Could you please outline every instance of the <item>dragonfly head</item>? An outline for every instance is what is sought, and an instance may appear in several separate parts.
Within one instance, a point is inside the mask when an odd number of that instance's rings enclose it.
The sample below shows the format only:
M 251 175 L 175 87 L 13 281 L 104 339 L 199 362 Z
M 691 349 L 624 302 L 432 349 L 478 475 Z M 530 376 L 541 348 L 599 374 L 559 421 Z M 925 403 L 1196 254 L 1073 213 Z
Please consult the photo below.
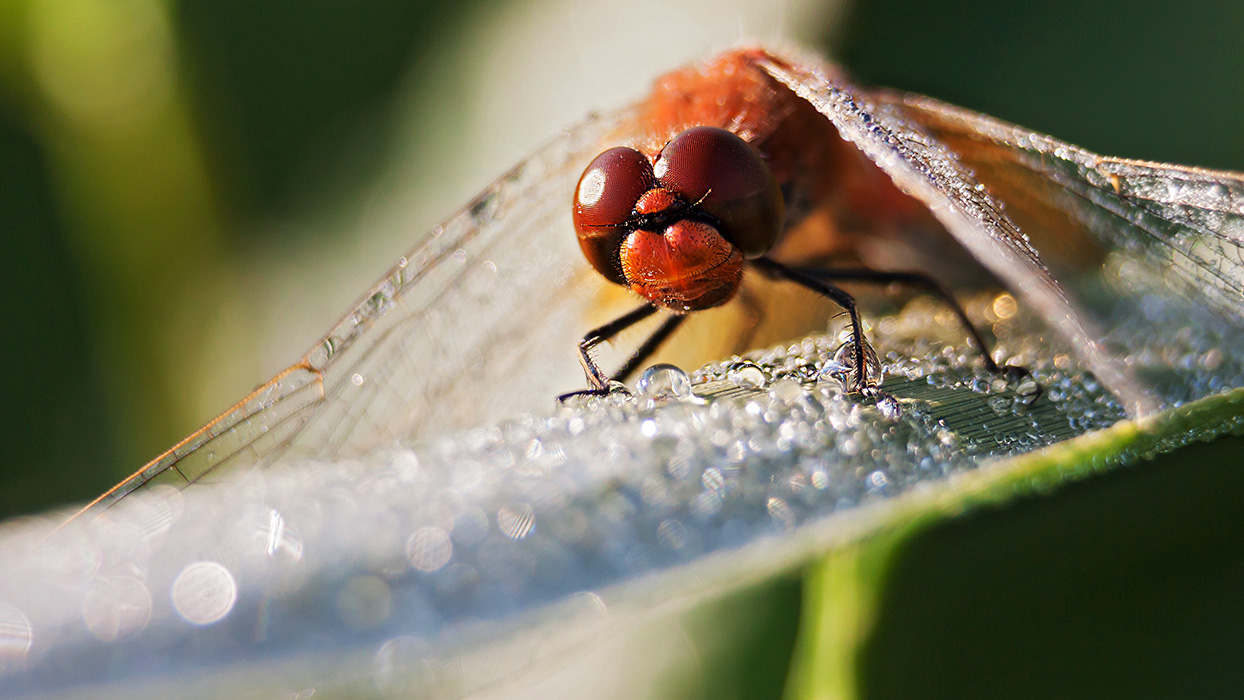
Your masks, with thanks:
M 613 147 L 596 157 L 585 170 L 576 189 L 573 214 L 580 247 L 590 264 L 610 281 L 627 286 L 656 305 L 681 313 L 717 306 L 730 298 L 741 282 L 743 259 L 761 256 L 773 246 L 782 230 L 784 203 L 777 182 L 761 155 L 743 139 L 724 129 L 703 126 L 687 129 L 670 140 L 653 161 L 635 148 Z

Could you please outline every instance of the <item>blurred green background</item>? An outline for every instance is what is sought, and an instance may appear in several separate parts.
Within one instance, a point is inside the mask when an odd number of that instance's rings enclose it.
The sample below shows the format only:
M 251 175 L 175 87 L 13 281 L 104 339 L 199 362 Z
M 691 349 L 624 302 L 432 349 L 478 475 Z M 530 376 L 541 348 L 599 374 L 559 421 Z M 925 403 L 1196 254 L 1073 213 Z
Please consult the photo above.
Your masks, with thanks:
M 746 39 L 792 39 L 841 59 L 861 81 L 923 92 L 1114 155 L 1244 170 L 1244 4 L 1237 1 L 1094 3 L 1048 0 L 1006 4 L 977 0 L 861 2 L 849 8 L 825 3 L 690 2 L 633 6 L 584 0 L 456 4 L 394 0 L 276 2 L 257 0 L 1 0 L 0 25 L 0 297 L 8 338 L 0 344 L 0 517 L 94 497 L 298 358 L 375 278 L 421 234 L 528 151 L 589 111 L 633 100 L 660 71 Z M 1095 697 L 1126 686 L 1131 697 L 1177 689 L 1201 658 L 1222 665 L 1224 623 L 1239 624 L 1241 611 L 1214 605 L 1241 586 L 1240 547 L 1205 532 L 1230 533 L 1240 486 L 1238 440 L 1074 487 L 1065 493 L 944 526 L 910 544 L 883 581 L 889 604 L 860 663 L 876 696 L 1015 691 L 979 670 L 1007 658 L 1035 679 L 1049 681 L 1051 673 L 1022 663 L 1080 638 L 1057 672 L 1091 675 L 1095 663 L 1115 670 L 1110 682 L 1076 686 Z M 1145 626 L 1142 610 L 1189 598 L 1204 604 L 1172 626 Z M 1072 603 L 1077 591 L 1041 596 L 1098 564 L 1091 600 Z M 779 612 L 773 616 L 779 639 L 757 642 L 756 649 L 788 649 L 793 622 Z M 1168 657 L 1171 674 L 1154 664 L 1167 637 L 1187 652 Z M 776 583 L 786 616 L 800 614 L 787 580 Z M 1113 607 L 1115 626 L 1085 624 L 1081 617 Z M 1121 687 L 1119 667 L 1134 664 L 1148 673 Z M 1139 638 L 1156 654 L 1127 654 L 1118 643 Z M 1045 648 L 1001 648 L 1006 632 Z M 1036 638 L 1022 633 L 1041 622 L 1058 633 Z M 1227 466 L 1210 472 L 1183 470 L 1210 462 Z M 1186 640 L 1209 640 L 1203 655 Z

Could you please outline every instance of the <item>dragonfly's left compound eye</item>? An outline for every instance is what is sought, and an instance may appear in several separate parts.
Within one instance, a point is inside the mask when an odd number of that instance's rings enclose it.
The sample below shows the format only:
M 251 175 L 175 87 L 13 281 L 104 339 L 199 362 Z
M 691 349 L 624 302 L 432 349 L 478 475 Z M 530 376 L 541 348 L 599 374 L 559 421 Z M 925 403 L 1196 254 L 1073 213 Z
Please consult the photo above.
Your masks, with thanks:
M 722 234 L 742 251 L 744 257 L 755 258 L 768 252 L 780 235 L 784 217 L 784 203 L 780 189 L 769 167 L 755 149 L 734 133 L 720 128 L 701 126 L 682 131 L 667 144 L 653 166 L 655 176 L 662 185 L 719 222 Z
M 573 219 L 580 246 L 589 263 L 606 278 L 618 284 L 627 284 L 619 260 L 619 250 L 628 230 L 625 225 L 631 217 L 637 203 L 643 194 L 653 187 L 654 179 L 651 165 L 645 156 L 634 148 L 616 147 L 603 152 L 592 161 L 582 175 L 576 189 L 573 211 Z

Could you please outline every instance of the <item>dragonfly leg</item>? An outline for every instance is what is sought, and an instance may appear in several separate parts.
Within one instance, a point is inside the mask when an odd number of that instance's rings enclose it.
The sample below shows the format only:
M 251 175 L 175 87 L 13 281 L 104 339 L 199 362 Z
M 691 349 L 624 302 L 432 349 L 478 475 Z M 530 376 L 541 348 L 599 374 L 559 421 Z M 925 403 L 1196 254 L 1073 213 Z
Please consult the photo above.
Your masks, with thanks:
M 849 317 L 854 341 L 852 349 L 853 362 L 856 369 L 855 391 L 868 394 L 869 388 L 865 360 L 865 338 L 857 304 L 852 296 L 838 287 L 803 270 L 786 266 L 767 257 L 762 256 L 751 261 L 754 266 L 768 275 L 793 282 L 830 299 L 846 311 Z
M 567 393 L 559 396 L 557 401 L 563 401 L 576 395 L 603 395 L 609 393 L 609 385 L 613 378 L 604 374 L 590 353 L 594 347 L 612 338 L 631 326 L 650 316 L 657 311 L 657 307 L 650 304 L 644 304 L 616 319 L 590 331 L 578 343 L 579 358 L 587 379 L 590 385 L 589 389 Z M 633 356 L 626 366 L 642 361 L 642 357 L 638 359 Z M 651 337 L 636 353 L 636 356 L 650 344 Z M 662 332 L 668 322 L 658 329 L 657 334 Z M 654 346 L 646 351 L 648 355 L 655 350 Z M 661 339 L 668 336 L 668 331 Z
M 798 271 L 820 279 L 878 284 L 900 284 L 918 288 L 942 300 L 951 310 L 978 350 L 986 369 L 992 373 L 1002 376 L 1012 383 L 1019 384 L 1025 379 L 1032 379 L 1036 389 L 1031 395 L 1031 400 L 1038 398 L 1043 390 L 1027 368 L 1014 365 L 998 365 L 991 355 L 991 349 L 983 336 L 971 321 L 962 307 L 953 296 L 932 277 L 921 272 L 900 272 L 880 271 L 863 268 L 843 268 L 799 267 Z

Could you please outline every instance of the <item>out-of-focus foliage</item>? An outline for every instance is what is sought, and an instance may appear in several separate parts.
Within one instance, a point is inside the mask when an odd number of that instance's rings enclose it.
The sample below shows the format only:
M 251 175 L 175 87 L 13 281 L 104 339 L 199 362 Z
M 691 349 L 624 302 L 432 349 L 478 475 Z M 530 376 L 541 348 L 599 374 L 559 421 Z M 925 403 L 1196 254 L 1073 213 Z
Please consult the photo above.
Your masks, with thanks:
M 247 235 L 269 229 L 252 223 L 276 210 L 298 211 L 326 177 L 314 174 L 340 162 L 346 144 L 374 155 L 387 130 L 359 126 L 379 121 L 411 63 L 469 6 L 384 1 L 353 4 L 348 10 L 335 3 L 162 2 L 158 0 L 16 1 L 0 17 L 0 213 L 6 251 L 0 263 L 10 336 L 0 357 L 6 370 L 4 420 L 6 453 L 0 471 L 0 513 L 30 510 L 97 492 L 204 420 L 194 383 L 226 382 L 235 399 L 245 387 L 212 350 L 249 329 L 235 281 L 254 244 Z M 242 378 L 255 373 L 255 363 L 242 360 Z

